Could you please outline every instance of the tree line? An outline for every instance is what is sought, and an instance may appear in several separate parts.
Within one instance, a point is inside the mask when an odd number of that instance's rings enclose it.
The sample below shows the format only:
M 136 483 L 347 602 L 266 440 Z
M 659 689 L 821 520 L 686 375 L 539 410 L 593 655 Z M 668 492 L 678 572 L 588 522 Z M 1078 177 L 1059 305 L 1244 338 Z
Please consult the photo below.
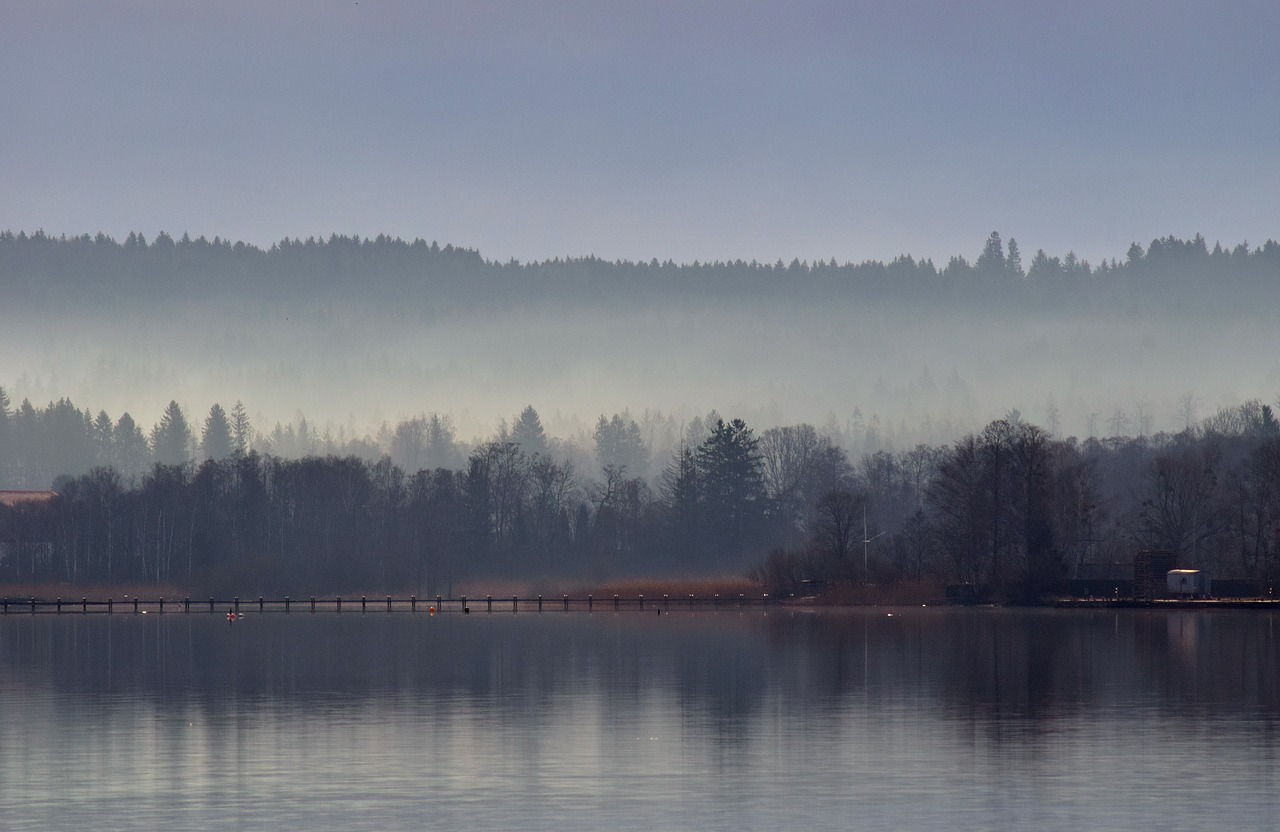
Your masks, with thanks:
M 1145 247 L 1135 241 L 1123 256 L 1092 264 L 1071 252 L 1059 257 L 1040 250 L 1025 256 L 1015 240 L 992 232 L 973 261 L 956 254 L 942 266 L 904 254 L 889 261 L 781 260 L 771 263 L 737 260 L 678 264 L 672 261 L 610 261 L 591 256 L 529 262 L 488 260 L 475 250 L 416 239 L 336 235 L 283 240 L 265 249 L 241 242 L 158 233 L 151 241 L 134 231 L 121 243 L 104 234 L 71 236 L 0 231 L 0 288 L 9 302 L 66 310 L 68 303 L 85 308 L 135 308 L 141 303 L 214 298 L 290 300 L 300 297 L 414 304 L 437 310 L 568 299 L 598 305 L 637 304 L 655 300 L 734 299 L 935 303 L 948 307 L 971 300 L 980 304 L 1059 310 L 1064 306 L 1100 310 L 1118 303 L 1161 304 L 1179 312 L 1248 311 L 1250 299 L 1275 300 L 1280 290 L 1280 243 L 1209 245 L 1204 236 L 1156 238 Z
M 833 439 L 806 423 L 755 431 L 739 419 L 708 418 L 646 476 L 649 450 L 636 422 L 620 414 L 597 421 L 593 462 L 579 466 L 545 430 L 531 405 L 489 440 L 463 447 L 436 416 L 403 421 L 392 437 L 399 458 L 332 454 L 289 458 L 252 447 L 243 421 L 214 405 L 197 442 L 176 404 L 146 437 L 113 423 L 110 442 L 151 449 L 145 468 L 131 475 L 113 459 L 53 482 L 58 495 L 49 505 L 0 506 L 0 578 L 95 583 L 146 582 L 272 593 L 386 588 L 448 593 L 457 580 L 490 577 L 581 580 L 640 574 L 741 574 L 748 571 L 774 592 L 799 592 L 810 582 L 963 582 L 993 587 L 1005 597 L 1032 597 L 1058 589 L 1066 578 L 1122 575 L 1139 549 L 1169 550 L 1182 565 L 1208 569 L 1217 577 L 1280 578 L 1280 426 L 1271 407 L 1257 401 L 1226 409 L 1178 434 L 1084 440 L 1057 437 L 1012 413 L 953 443 L 864 455 L 854 462 Z M 3 406 L 0 422 L 0 465 L 12 465 L 14 429 L 26 417 Z M 37 418 L 97 425 L 69 404 L 54 403 Z

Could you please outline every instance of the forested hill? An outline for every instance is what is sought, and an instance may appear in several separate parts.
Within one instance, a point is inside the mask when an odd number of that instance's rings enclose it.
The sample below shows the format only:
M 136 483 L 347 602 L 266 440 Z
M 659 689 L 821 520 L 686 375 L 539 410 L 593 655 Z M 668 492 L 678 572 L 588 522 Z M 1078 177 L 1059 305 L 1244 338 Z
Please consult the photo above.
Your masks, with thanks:
M 1093 265 L 1074 256 L 1024 255 L 1012 238 L 1006 245 L 994 231 L 972 263 L 957 254 L 943 267 L 905 255 L 888 262 L 733 262 L 696 263 L 608 261 L 590 256 L 528 263 L 487 261 L 477 250 L 387 237 L 331 236 L 327 239 L 284 240 L 266 249 L 241 242 L 160 234 L 150 241 L 137 232 L 120 242 L 102 234 L 71 237 L 0 231 L 0 289 L 8 304 L 94 310 L 176 300 L 231 298 L 255 300 L 325 299 L 467 307 L 544 300 L 609 306 L 696 300 L 890 302 L 955 306 L 970 301 L 981 306 L 1036 309 L 1133 307 L 1188 312 L 1266 313 L 1280 297 L 1280 243 L 1270 240 L 1260 246 L 1208 244 L 1204 237 L 1155 239 L 1145 248 L 1135 242 L 1122 256 Z

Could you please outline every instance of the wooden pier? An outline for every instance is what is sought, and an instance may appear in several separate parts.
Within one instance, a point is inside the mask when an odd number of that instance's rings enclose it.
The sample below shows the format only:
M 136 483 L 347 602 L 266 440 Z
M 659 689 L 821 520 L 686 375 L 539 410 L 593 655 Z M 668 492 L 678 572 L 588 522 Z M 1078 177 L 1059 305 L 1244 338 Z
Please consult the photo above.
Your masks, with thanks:
M 127 596 L 102 599 L 68 598 L 7 597 L 0 599 L 0 615 L 33 614 L 73 615 L 212 614 L 298 614 L 333 613 L 337 614 L 408 613 L 414 614 L 556 612 L 660 612 L 670 610 L 709 610 L 775 606 L 783 604 L 783 597 L 766 594 L 749 594 L 701 596 L 665 594 L 661 596 L 550 596 L 518 597 L 468 596 L 446 597 L 347 596 L 263 597 L 143 598 Z
M 1055 600 L 1051 606 L 1067 609 L 1127 609 L 1202 610 L 1247 609 L 1280 611 L 1280 599 L 1270 598 L 1144 599 L 1143 598 L 1067 598 Z

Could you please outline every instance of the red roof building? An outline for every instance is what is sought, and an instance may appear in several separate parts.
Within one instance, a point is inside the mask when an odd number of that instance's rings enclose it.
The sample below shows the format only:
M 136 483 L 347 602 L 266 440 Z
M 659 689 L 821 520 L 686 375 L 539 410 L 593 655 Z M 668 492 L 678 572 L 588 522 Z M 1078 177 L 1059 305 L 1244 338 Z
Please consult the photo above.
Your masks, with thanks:
M 0 491 L 0 506 L 14 508 L 26 505 L 42 505 L 51 502 L 58 494 L 54 491 Z

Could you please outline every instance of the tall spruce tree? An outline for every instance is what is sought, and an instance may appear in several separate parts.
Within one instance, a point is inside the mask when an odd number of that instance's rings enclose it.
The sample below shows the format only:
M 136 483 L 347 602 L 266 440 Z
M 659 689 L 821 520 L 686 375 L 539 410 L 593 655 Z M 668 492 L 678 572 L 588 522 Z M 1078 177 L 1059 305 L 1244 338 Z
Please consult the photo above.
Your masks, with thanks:
M 704 498 L 706 529 L 719 553 L 717 560 L 729 565 L 742 553 L 748 537 L 760 529 L 764 515 L 766 499 L 758 441 L 751 430 L 740 418 L 727 423 L 718 418 L 710 435 L 697 450 L 696 457 Z
M 172 399 L 152 433 L 152 447 L 156 463 L 168 465 L 182 465 L 190 460 L 189 448 L 192 441 L 192 434 L 186 419 L 179 405 Z
M 151 451 L 141 429 L 127 411 L 117 420 L 112 436 L 112 454 L 115 466 L 125 481 L 132 483 L 147 470 L 151 461 Z
M 242 402 L 237 400 L 232 410 L 230 423 L 233 448 L 234 453 L 247 454 L 251 433 L 251 425 L 245 408 Z
M 539 417 L 535 409 L 529 404 L 517 417 L 511 433 L 511 439 L 529 459 L 537 455 L 547 456 L 548 451 L 548 441 Z
M 232 455 L 233 446 L 232 427 L 223 408 L 216 402 L 211 408 L 204 424 L 201 447 L 205 459 L 220 460 Z

